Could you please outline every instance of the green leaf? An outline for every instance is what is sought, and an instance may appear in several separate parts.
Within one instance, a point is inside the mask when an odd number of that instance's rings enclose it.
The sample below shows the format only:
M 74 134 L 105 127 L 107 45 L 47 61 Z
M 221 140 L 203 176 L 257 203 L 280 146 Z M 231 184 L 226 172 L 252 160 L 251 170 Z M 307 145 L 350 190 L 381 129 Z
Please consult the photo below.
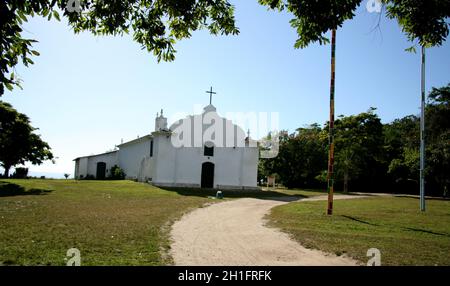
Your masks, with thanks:
M 8 90 L 11 91 L 13 90 L 13 87 L 10 83 L 6 82 L 4 83 Z
M 53 11 L 53 14 L 55 18 L 59 21 L 60 21 L 60 17 L 57 11 Z
M 17 13 L 21 20 L 24 20 L 22 21 L 27 22 L 27 19 L 23 12 L 20 10 L 19 9 L 18 13 Z
M 47 16 L 50 12 L 50 10 L 46 8 L 44 10 L 43 8 L 42 15 L 43 17 L 47 17 Z
M 40 56 L 40 53 L 34 50 L 32 50 L 31 53 L 36 56 Z
M 405 49 L 405 51 L 415 53 L 417 53 L 415 46 L 411 46 L 411 47 Z

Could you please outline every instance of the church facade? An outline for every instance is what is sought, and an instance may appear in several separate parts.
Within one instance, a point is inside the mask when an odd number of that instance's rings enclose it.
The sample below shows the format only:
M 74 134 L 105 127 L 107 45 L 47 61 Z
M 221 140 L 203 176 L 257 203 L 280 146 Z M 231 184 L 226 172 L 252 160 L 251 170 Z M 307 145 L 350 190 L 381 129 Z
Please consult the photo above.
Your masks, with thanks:
M 162 113 L 157 115 L 155 121 L 155 131 L 143 137 L 118 145 L 118 150 L 96 155 L 75 158 L 75 179 L 82 179 L 88 177 L 102 179 L 109 177 L 111 168 L 116 165 L 123 169 L 127 178 L 150 183 L 157 186 L 168 187 L 208 188 L 223 189 L 257 189 L 257 175 L 259 156 L 259 149 L 256 142 L 251 139 L 241 128 L 225 118 L 218 116 L 215 106 L 207 105 L 201 114 L 192 115 L 178 121 L 168 128 L 166 119 Z

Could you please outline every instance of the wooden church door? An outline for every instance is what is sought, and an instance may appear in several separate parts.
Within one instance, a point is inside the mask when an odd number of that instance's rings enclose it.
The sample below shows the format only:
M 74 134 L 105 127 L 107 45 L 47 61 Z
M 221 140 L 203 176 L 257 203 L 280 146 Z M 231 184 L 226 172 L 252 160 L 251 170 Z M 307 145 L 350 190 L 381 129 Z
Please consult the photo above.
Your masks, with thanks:
M 201 183 L 201 188 L 213 188 L 214 186 L 214 172 L 215 166 L 213 163 L 209 162 L 206 162 L 202 164 Z
M 106 163 L 102 162 L 98 162 L 97 165 L 96 175 L 96 179 L 102 180 L 105 179 L 106 171 Z

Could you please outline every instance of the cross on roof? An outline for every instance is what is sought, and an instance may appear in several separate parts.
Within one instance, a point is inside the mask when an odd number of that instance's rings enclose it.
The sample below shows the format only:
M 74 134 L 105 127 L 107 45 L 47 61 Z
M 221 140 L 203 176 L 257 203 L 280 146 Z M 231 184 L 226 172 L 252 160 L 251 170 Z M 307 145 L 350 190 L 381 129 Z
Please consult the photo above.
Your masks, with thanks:
M 213 94 L 217 94 L 215 91 L 214 93 L 212 88 L 211 86 L 210 91 L 207 91 L 205 92 L 210 94 L 210 106 L 212 103 L 212 96 Z

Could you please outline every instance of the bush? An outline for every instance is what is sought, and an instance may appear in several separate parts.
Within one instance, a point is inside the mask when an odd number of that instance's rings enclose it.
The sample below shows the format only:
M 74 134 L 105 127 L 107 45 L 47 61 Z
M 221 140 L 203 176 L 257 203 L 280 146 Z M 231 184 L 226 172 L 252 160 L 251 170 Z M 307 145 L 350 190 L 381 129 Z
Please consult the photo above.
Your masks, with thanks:
M 90 174 L 87 174 L 86 177 L 82 178 L 85 180 L 95 180 L 95 176 Z M 81 177 L 80 178 L 81 180 Z
M 119 167 L 116 165 L 114 165 L 110 170 L 110 174 L 109 179 L 114 180 L 121 180 L 125 179 L 126 175 L 124 171 Z
M 23 179 L 28 177 L 28 168 L 18 167 L 19 168 L 15 168 L 15 171 L 12 177 L 15 178 L 19 179 Z

